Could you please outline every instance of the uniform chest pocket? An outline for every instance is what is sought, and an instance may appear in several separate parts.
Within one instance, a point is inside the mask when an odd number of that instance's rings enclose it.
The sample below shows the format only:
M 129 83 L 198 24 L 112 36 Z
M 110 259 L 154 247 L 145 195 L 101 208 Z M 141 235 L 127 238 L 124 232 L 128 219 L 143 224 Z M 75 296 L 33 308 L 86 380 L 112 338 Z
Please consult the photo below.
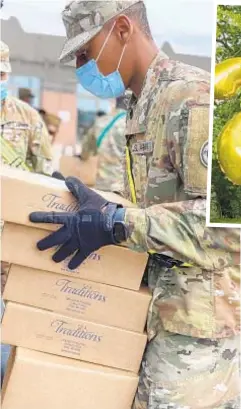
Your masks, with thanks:
M 17 122 L 8 122 L 4 124 L 2 124 L 1 129 L 1 135 L 6 141 L 10 142 L 13 148 L 24 158 L 26 157 L 28 146 L 28 142 L 30 138 L 31 127 L 28 124 L 16 121 Z
M 2 123 L 1 129 L 2 127 L 2 137 L 6 140 L 17 144 L 25 142 L 29 140 L 30 132 L 31 128 L 28 124 L 20 122 L 15 121 L 17 122 L 11 121 L 13 122 L 7 122 L 3 124 Z

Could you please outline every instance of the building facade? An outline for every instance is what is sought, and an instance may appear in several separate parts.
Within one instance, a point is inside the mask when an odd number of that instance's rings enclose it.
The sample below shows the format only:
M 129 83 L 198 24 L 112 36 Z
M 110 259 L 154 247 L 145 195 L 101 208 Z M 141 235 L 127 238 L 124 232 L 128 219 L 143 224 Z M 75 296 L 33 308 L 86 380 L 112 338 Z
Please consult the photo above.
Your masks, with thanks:
M 10 49 L 10 56 L 12 67 L 12 72 L 9 82 L 10 93 L 15 96 L 18 96 L 18 89 L 22 87 L 26 88 L 30 88 L 35 96 L 34 105 L 37 108 L 42 108 L 61 117 L 62 121 L 57 142 L 66 145 L 75 144 L 81 137 L 85 128 L 89 126 L 93 121 L 97 110 L 104 110 L 108 112 L 110 108 L 109 102 L 98 99 L 87 92 L 77 83 L 75 73 L 75 67 L 70 65 L 62 65 L 57 61 L 66 38 L 59 36 L 54 36 L 39 34 L 30 34 L 25 32 L 16 18 L 12 17 L 8 20 L 1 20 L 1 37 L 3 41 L 7 43 Z M 186 56 L 179 54 L 175 54 L 169 44 L 165 42 L 163 49 L 171 58 L 195 65 L 210 71 L 211 62 L 209 58 L 190 56 Z

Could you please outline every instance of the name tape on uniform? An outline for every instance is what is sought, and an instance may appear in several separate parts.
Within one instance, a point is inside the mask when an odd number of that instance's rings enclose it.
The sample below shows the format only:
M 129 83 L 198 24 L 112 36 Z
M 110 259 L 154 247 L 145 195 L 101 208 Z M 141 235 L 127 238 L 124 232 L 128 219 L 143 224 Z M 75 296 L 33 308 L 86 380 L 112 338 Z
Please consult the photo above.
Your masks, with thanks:
M 154 144 L 153 141 L 142 141 L 138 142 L 135 142 L 132 146 L 131 150 L 132 154 L 143 154 L 152 153 L 153 151 Z

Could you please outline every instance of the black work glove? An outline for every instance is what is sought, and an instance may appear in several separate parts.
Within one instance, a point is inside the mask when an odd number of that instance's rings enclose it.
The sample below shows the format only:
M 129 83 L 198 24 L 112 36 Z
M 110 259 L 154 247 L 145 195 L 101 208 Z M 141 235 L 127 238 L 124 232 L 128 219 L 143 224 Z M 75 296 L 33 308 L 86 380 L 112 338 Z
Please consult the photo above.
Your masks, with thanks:
M 69 269 L 75 269 L 93 252 L 104 246 L 117 244 L 127 239 L 127 232 L 123 223 L 124 232 L 120 241 L 115 240 L 115 231 L 114 233 L 115 217 L 118 208 L 122 208 L 122 206 L 112 203 L 107 202 L 104 198 L 87 187 L 74 177 L 68 177 L 65 181 L 67 187 L 79 203 L 80 208 L 78 212 L 71 213 L 45 212 L 34 212 L 30 214 L 30 221 L 36 223 L 45 223 L 64 224 L 58 231 L 52 233 L 48 236 L 37 243 L 38 250 L 45 250 L 57 246 L 61 246 L 52 257 L 55 262 L 60 262 L 72 255 L 73 256 L 68 265 Z

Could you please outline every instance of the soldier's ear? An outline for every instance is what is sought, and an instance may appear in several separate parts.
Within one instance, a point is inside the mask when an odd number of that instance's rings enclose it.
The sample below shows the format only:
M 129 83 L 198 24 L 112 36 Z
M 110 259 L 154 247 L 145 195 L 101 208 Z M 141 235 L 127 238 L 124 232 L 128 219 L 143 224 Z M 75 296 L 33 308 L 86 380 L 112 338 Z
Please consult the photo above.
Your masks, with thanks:
M 116 20 L 116 23 L 114 29 L 114 33 L 117 37 L 120 42 L 121 42 L 123 46 L 128 43 L 133 33 L 134 29 L 133 23 L 132 22 L 128 17 L 124 15 L 120 15 Z

